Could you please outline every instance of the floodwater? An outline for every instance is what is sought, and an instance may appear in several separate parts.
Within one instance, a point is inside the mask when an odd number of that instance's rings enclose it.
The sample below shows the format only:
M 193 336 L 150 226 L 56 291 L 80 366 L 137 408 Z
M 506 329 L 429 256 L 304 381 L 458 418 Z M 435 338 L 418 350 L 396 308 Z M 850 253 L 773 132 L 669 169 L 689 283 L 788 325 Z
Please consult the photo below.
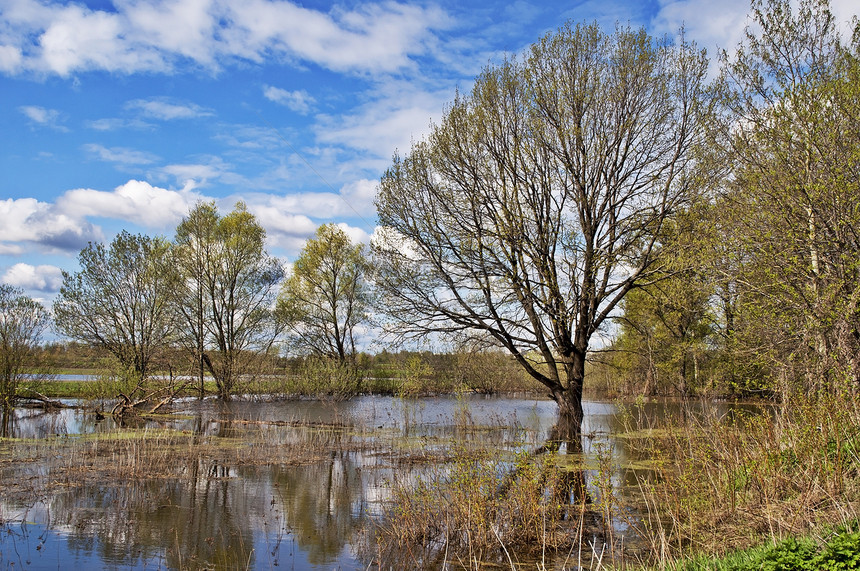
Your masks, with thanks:
M 58 411 L 15 410 L 0 421 L 0 569 L 31 569 L 366 569 L 367 557 L 362 558 L 363 532 L 372 518 L 381 518 L 388 505 L 393 481 L 414 476 L 428 465 L 407 460 L 457 441 L 477 441 L 503 451 L 526 449 L 542 442 L 555 421 L 556 405 L 550 401 L 503 397 L 459 396 L 410 399 L 367 395 L 342 402 L 299 400 L 273 402 L 247 401 L 188 400 L 175 404 L 170 414 L 124 426 L 77 407 Z M 65 443 L 90 441 L 99 433 L 159 433 L 166 431 L 192 436 L 201 442 L 236 443 L 235 456 L 184 455 L 181 451 L 161 460 L 154 477 L 114 480 L 75 479 L 69 472 L 84 470 Z M 619 430 L 616 407 L 610 403 L 587 402 L 584 443 L 586 457 L 598 449 L 611 451 L 614 466 L 613 485 L 622 486 L 636 480 L 628 465 L 623 440 L 612 437 Z M 26 453 L 26 442 L 57 442 L 49 462 Z M 243 449 L 245 441 L 254 441 L 256 460 L 251 462 Z M 305 460 L 284 460 L 288 451 L 305 452 Z M 1 462 L 15 445 L 15 461 Z M 624 534 L 624 524 L 618 523 L 618 534 Z

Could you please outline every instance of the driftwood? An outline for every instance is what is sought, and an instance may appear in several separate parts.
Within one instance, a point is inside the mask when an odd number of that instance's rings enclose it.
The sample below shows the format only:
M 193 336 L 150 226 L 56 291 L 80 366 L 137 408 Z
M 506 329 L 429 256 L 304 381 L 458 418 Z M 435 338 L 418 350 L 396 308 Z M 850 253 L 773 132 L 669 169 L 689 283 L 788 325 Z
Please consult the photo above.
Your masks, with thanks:
M 147 407 L 142 414 L 153 414 L 163 407 L 171 402 L 177 395 L 187 387 L 190 383 L 182 383 L 178 385 L 173 383 L 173 376 L 171 373 L 171 382 L 166 386 L 155 390 L 140 397 L 131 396 L 121 393 L 116 397 L 120 401 L 111 409 L 111 415 L 115 417 L 121 417 L 126 414 L 137 414 L 141 408 Z
M 27 401 L 33 401 L 38 404 L 31 404 L 30 406 L 42 408 L 46 410 L 68 408 L 69 406 L 57 400 L 49 398 L 45 395 L 35 391 L 32 391 L 25 396 L 19 396 L 17 399 Z

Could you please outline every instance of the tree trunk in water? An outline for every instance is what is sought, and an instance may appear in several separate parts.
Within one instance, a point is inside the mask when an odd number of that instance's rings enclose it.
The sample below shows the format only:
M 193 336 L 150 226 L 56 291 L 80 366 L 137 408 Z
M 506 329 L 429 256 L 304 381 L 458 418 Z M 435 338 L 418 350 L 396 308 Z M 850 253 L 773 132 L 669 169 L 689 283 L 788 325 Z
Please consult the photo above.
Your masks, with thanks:
M 552 429 L 549 436 L 550 440 L 558 445 L 565 444 L 568 453 L 579 453 L 583 452 L 582 437 L 582 426 L 584 418 L 584 412 L 582 402 L 584 371 L 578 371 L 574 369 L 568 375 L 569 380 L 567 389 L 558 390 L 554 391 L 552 396 L 558 405 L 558 416 L 556 425 Z
M 550 431 L 549 438 L 552 447 L 558 450 L 563 444 L 567 454 L 579 454 L 583 453 L 582 431 L 584 416 L 584 411 L 582 402 L 584 371 L 576 375 L 575 368 L 573 373 L 568 376 L 568 386 L 566 390 L 554 391 L 553 396 L 558 405 L 558 413 L 557 422 Z M 553 493 L 559 506 L 569 506 L 590 503 L 590 499 L 587 491 L 585 470 L 571 470 L 558 483 Z
M 231 369 L 221 362 L 219 362 L 219 367 L 215 366 L 208 354 L 203 353 L 203 359 L 207 368 L 215 381 L 219 397 L 223 400 L 229 400 L 232 396 L 232 386 Z
M 205 365 L 204 354 L 202 350 L 199 353 L 198 366 L 199 388 L 199 399 L 202 400 L 205 395 Z

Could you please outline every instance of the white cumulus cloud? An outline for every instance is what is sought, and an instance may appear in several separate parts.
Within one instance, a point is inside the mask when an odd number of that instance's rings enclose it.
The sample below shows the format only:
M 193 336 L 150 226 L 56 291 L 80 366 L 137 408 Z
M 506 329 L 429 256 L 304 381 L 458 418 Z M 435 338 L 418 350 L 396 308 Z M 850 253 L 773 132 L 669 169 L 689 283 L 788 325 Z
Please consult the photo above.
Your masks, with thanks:
M 303 245 L 307 237 L 314 233 L 316 226 L 311 219 L 304 215 L 286 212 L 270 204 L 254 204 L 248 203 L 248 209 L 266 230 L 267 243 L 271 246 L 281 248 L 291 253 L 297 252 Z
M 745 0 L 724 0 L 718 3 L 702 0 L 668 1 L 662 0 L 659 11 L 652 21 L 656 32 L 674 35 L 683 27 L 687 39 L 695 39 L 698 46 L 707 50 L 710 58 L 715 62 L 718 50 L 726 49 L 731 52 L 743 36 L 743 32 L 748 23 L 749 2 Z
M 731 55 L 743 38 L 745 28 L 752 23 L 749 0 L 723 0 L 717 3 L 710 0 L 660 0 L 658 13 L 654 17 L 651 22 L 655 32 L 675 35 L 683 26 L 687 39 L 694 39 L 699 47 L 705 48 L 716 66 L 716 56 L 719 50 L 727 50 Z M 830 7 L 838 30 L 842 32 L 845 39 L 850 40 L 849 24 L 857 12 L 857 0 L 831 0 Z M 792 2 L 792 6 L 796 9 L 796 3 Z
M 56 205 L 59 210 L 78 219 L 93 217 L 113 218 L 128 221 L 149 228 L 163 229 L 175 226 L 190 209 L 201 197 L 189 187 L 178 191 L 153 186 L 145 181 L 131 180 L 111 191 L 103 191 L 91 189 L 77 189 L 68 191 L 58 199 Z
M 362 228 L 354 227 L 344 223 L 338 223 L 337 225 L 349 238 L 354 245 L 360 243 L 365 244 L 369 244 L 371 240 L 371 234 L 370 234 Z
M 16 46 L 0 45 L 0 72 L 12 73 L 20 67 L 23 60 L 23 55 L 20 49 Z
M 110 71 L 117 71 L 130 64 L 139 65 L 140 53 L 123 42 L 123 22 L 116 15 L 101 11 L 93 11 L 72 3 L 57 10 L 54 18 L 47 22 L 44 30 L 39 37 L 42 65 L 62 76 L 66 76 L 78 69 L 104 69 Z
M 100 240 L 103 236 L 100 230 L 90 222 L 63 211 L 54 204 L 42 202 L 32 198 L 0 200 L 0 220 L 5 221 L 0 227 L 0 251 L 11 252 L 27 250 L 21 243 L 37 246 L 44 250 L 78 251 L 89 241 Z
M 53 203 L 43 202 L 33 198 L 10 199 L 0 200 L 0 220 L 5 221 L 0 226 L 0 254 L 18 255 L 35 247 L 40 251 L 77 252 L 90 242 L 104 241 L 105 236 L 101 228 L 94 223 L 92 219 L 125 221 L 150 230 L 161 231 L 174 228 L 196 203 L 204 198 L 190 185 L 178 190 L 156 187 L 145 181 L 131 180 L 110 191 L 87 189 L 68 190 Z
M 349 116 L 321 117 L 316 133 L 320 142 L 335 145 L 341 145 L 371 154 L 370 163 L 380 171 L 390 164 L 391 155 L 396 148 L 403 152 L 409 149 L 412 141 L 422 138 L 430 129 L 431 118 L 442 116 L 445 104 L 454 98 L 455 92 L 450 88 L 434 91 L 429 91 L 410 83 L 401 81 L 390 81 L 378 86 L 375 99 L 357 107 Z
M 351 10 L 338 7 L 323 11 L 303 7 L 297 2 L 282 0 L 248 0 L 241 2 L 222 0 L 116 0 L 111 11 L 55 0 L 4 0 L 3 21 L 0 25 L 0 68 L 8 73 L 30 72 L 68 76 L 82 71 L 101 70 L 120 73 L 170 72 L 183 64 L 216 71 L 230 60 L 241 59 L 259 62 L 273 57 L 290 61 L 309 62 L 337 71 L 390 72 L 410 65 L 410 58 L 427 52 L 434 43 L 434 30 L 448 28 L 453 24 L 442 10 L 432 5 L 423 6 L 397 2 L 361 3 Z
M 337 223 L 350 237 L 355 242 L 369 243 L 374 217 L 373 201 L 377 182 L 369 180 L 360 180 L 344 186 L 339 192 L 312 192 L 283 195 L 250 194 L 242 197 L 249 210 L 267 231 L 267 239 L 270 245 L 281 248 L 294 256 L 303 247 L 308 238 L 312 237 L 321 221 L 331 221 L 338 218 L 348 218 L 365 225 L 366 229 L 342 223 Z
M 299 215 L 313 219 L 330 220 L 337 218 L 363 218 L 369 221 L 375 217 L 375 208 L 373 202 L 377 182 L 365 179 L 352 182 L 346 185 L 338 192 L 303 192 L 284 195 L 252 194 L 243 198 L 250 208 L 270 208 L 275 211 L 289 215 Z
M 62 270 L 56 266 L 48 265 L 41 265 L 35 266 L 24 263 L 17 263 L 7 269 L 2 278 L 3 282 L 9 285 L 20 287 L 26 290 L 36 290 L 46 292 L 57 292 L 62 284 Z

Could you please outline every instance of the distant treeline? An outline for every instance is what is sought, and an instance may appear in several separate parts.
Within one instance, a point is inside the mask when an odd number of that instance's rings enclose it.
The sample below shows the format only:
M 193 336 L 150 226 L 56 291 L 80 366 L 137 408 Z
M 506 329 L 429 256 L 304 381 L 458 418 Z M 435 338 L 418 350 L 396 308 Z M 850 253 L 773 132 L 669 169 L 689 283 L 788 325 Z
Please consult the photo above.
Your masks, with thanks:
M 511 357 L 501 352 L 459 353 L 436 353 L 429 351 L 402 351 L 392 352 L 384 350 L 375 354 L 360 352 L 349 366 L 351 373 L 365 380 L 364 386 L 369 390 L 382 387 L 388 392 L 419 395 L 468 390 L 484 394 L 493 394 L 503 392 L 543 392 L 541 385 L 528 377 Z M 108 375 L 115 369 L 115 361 L 109 353 L 102 349 L 77 342 L 51 342 L 36 348 L 34 355 L 37 361 L 47 364 L 52 373 Z M 273 351 L 262 359 L 266 363 L 257 372 L 257 376 L 314 377 L 322 384 L 319 374 L 325 360 L 315 356 L 295 357 L 280 355 Z M 176 375 L 193 375 L 194 364 L 189 361 L 187 351 L 178 348 L 165 352 L 163 360 L 156 364 L 155 375 L 172 371 Z

